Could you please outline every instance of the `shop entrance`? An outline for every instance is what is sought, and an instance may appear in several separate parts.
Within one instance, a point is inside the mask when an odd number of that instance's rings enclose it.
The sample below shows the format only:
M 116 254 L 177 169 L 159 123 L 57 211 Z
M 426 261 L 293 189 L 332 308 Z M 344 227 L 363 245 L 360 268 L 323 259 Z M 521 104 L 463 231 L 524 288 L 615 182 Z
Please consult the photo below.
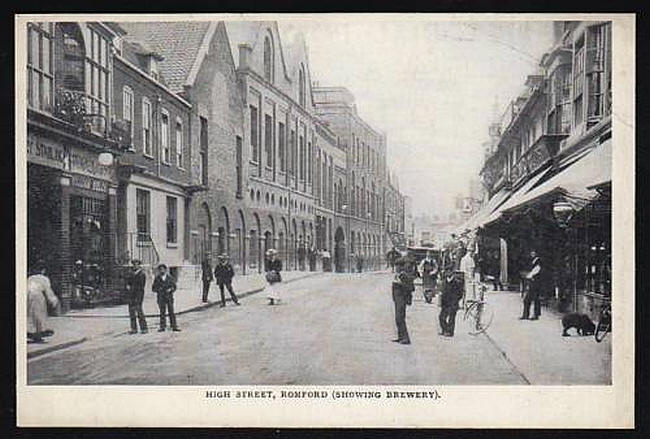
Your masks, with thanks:
M 28 204 L 27 217 L 28 221 L 27 234 L 27 248 L 28 268 L 38 261 L 44 262 L 50 275 L 57 273 L 59 269 L 58 252 L 59 254 L 58 224 L 60 213 L 60 194 L 55 190 L 60 187 L 57 180 L 58 173 L 40 165 L 28 164 Z M 53 284 L 54 290 L 59 292 L 58 285 Z M 51 279 L 56 283 L 55 278 Z

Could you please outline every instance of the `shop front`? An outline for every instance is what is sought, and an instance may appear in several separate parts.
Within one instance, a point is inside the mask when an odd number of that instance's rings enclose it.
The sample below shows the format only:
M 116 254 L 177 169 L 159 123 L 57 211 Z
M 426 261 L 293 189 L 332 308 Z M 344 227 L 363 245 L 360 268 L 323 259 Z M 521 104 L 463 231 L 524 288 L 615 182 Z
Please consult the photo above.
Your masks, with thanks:
M 113 275 L 116 214 L 116 180 L 112 164 L 105 161 L 106 155 L 102 156 L 102 148 L 89 149 L 83 143 L 70 139 L 53 137 L 35 130 L 28 133 L 27 157 L 28 163 L 28 223 L 27 227 L 28 249 L 28 267 L 40 260 L 45 262 L 56 294 L 61 298 L 64 309 L 109 300 L 115 286 Z

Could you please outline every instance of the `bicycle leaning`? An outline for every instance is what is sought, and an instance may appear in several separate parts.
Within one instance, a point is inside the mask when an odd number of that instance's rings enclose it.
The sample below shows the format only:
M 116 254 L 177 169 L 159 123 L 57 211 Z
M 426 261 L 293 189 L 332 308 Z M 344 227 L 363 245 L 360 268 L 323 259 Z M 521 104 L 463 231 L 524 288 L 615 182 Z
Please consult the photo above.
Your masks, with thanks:
M 594 333 L 594 337 L 596 341 L 600 343 L 607 335 L 612 330 L 611 309 L 611 301 L 599 312 L 599 319 L 596 325 Z
M 472 284 L 473 298 L 463 297 L 464 320 L 469 325 L 469 335 L 477 335 L 486 331 L 492 322 L 494 317 L 494 309 L 485 299 L 485 294 L 488 289 L 487 284 L 482 282 L 477 282 Z

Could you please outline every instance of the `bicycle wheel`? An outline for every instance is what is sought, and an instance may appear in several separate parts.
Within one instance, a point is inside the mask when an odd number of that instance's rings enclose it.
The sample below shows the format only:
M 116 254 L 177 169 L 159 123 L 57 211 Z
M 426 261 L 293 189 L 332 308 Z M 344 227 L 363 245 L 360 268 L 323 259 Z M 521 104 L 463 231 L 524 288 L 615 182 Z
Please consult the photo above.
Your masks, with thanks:
M 476 335 L 485 331 L 490 325 L 494 317 L 494 311 L 492 307 L 485 302 L 475 302 L 469 306 L 465 312 L 464 319 L 469 326 L 469 334 Z
M 611 318 L 608 314 L 603 314 L 600 319 L 596 326 L 594 334 L 595 341 L 600 343 L 606 336 L 611 330 Z

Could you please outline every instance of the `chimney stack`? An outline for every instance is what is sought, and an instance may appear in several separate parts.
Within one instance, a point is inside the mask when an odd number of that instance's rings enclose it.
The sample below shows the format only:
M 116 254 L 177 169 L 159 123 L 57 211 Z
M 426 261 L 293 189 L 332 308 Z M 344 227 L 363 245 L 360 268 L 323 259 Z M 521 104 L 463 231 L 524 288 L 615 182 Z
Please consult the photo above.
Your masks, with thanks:
M 239 49 L 239 64 L 238 69 L 247 69 L 249 66 L 249 62 L 250 56 L 252 49 L 250 45 L 246 43 L 242 43 L 238 45 Z

